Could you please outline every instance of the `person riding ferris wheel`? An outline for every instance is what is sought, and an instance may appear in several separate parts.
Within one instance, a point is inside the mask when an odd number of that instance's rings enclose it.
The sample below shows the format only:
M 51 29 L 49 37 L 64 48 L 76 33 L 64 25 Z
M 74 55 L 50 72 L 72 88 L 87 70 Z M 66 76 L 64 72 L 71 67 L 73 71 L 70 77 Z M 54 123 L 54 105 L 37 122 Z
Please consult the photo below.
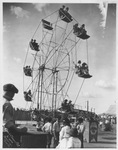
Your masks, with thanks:
M 84 53 L 87 53 L 87 57 L 86 64 L 84 61 L 82 65 L 80 65 L 82 60 L 78 60 L 78 65 L 77 62 L 79 49 L 81 42 L 79 41 L 86 41 L 87 46 L 87 40 L 90 36 L 88 35 L 84 24 L 80 25 L 72 16 L 69 12 L 69 8 L 64 6 L 60 9 L 54 12 L 41 20 L 29 43 L 25 60 L 23 68 L 23 80 L 24 98 L 30 106 L 31 109 L 36 108 L 39 110 L 48 109 L 53 111 L 60 107 L 62 102 L 66 97 L 74 75 L 75 74 L 84 79 L 92 77 L 89 73 L 88 64 L 88 47 L 86 46 L 87 51 Z

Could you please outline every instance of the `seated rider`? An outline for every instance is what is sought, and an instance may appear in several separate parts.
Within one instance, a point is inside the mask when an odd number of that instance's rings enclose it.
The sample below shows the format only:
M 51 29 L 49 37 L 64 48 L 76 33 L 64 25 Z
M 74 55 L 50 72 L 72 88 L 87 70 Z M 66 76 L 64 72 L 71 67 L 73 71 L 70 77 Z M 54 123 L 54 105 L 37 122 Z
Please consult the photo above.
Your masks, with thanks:
M 81 34 L 86 34 L 87 32 L 85 29 L 85 24 L 82 24 L 80 28 Z
M 63 4 L 62 8 L 59 9 L 59 13 L 60 17 L 64 17 L 64 15 L 65 9 L 64 11 L 65 7 Z
M 35 39 L 33 43 L 32 43 L 35 50 L 38 51 L 39 51 L 39 47 L 38 42 L 37 44 Z
M 82 73 L 83 74 L 87 74 L 85 75 L 89 74 L 89 72 L 88 65 L 84 62 L 82 65 L 81 69 Z
M 66 99 L 62 102 L 61 107 L 62 105 L 62 110 L 65 110 L 67 107 L 67 101 L 69 100 Z
M 81 60 L 79 60 L 77 65 L 75 65 L 75 68 L 77 68 L 76 73 L 76 74 L 81 75 L 82 74 L 81 67 L 82 67 L 81 64 Z
M 37 44 L 35 39 L 33 39 L 35 40 L 31 39 L 31 43 L 33 47 L 36 51 L 39 51 L 39 47 L 38 42 Z
M 74 32 L 73 33 L 79 32 L 78 31 L 78 24 L 77 22 L 74 26 L 73 24 L 73 28 Z
M 69 100 L 68 105 L 68 111 L 73 111 L 74 106 L 73 105 L 71 100 Z
M 65 14 L 68 15 L 69 7 L 66 7 L 65 10 Z
M 61 11 L 62 10 L 66 9 L 65 8 L 64 4 L 61 9 L 60 7 Z
M 77 66 L 79 70 L 81 67 L 81 60 L 79 60 Z
M 25 68 L 24 66 L 24 71 L 25 75 L 30 76 L 32 76 L 32 68 L 31 70 L 30 66 L 26 66 Z
M 30 89 L 27 93 L 25 90 L 24 95 L 24 97 L 26 101 L 31 101 L 31 96 L 32 98 L 31 91 Z
M 82 34 L 81 29 L 78 27 L 78 23 L 77 22 L 74 26 L 73 24 L 73 28 L 74 32 L 73 33 L 77 36 L 81 35 Z

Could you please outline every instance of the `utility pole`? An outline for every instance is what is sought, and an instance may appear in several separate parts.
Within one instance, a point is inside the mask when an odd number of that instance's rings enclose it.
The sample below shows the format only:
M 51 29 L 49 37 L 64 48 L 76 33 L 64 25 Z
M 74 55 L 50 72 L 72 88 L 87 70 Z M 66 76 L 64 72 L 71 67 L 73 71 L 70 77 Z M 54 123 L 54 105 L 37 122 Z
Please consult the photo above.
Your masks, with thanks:
M 89 101 L 87 101 L 87 113 L 89 110 Z
M 94 109 L 94 114 L 95 112 L 95 107 Z

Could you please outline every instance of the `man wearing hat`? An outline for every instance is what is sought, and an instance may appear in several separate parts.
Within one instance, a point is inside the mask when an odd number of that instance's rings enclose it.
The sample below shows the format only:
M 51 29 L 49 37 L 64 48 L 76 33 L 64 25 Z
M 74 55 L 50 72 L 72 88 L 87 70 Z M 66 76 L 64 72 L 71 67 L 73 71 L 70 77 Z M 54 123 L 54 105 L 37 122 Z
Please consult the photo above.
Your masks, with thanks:
M 9 102 L 13 100 L 14 95 L 18 93 L 18 89 L 12 84 L 7 84 L 3 86 L 3 97 L 5 101 L 3 105 L 3 124 L 6 129 L 7 127 L 8 132 L 12 135 L 13 135 L 14 139 L 18 142 L 20 141 L 20 135 L 26 132 L 27 132 L 27 128 L 25 127 L 21 128 L 17 128 L 15 123 L 14 116 L 14 110 L 12 104 Z

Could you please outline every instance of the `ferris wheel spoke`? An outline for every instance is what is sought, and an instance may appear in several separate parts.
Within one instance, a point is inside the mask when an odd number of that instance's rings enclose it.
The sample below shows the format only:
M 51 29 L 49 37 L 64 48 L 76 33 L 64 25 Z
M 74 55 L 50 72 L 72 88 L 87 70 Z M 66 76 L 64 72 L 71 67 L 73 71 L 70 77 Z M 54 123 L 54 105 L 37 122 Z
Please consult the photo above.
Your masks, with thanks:
M 73 77 L 75 72 L 74 69 L 75 64 L 73 64 L 73 62 L 77 62 L 77 54 L 78 56 L 77 50 L 81 41 L 81 38 L 76 36 L 73 31 L 74 31 L 73 26 L 72 20 L 76 21 L 75 20 L 70 14 L 70 17 L 65 15 L 65 17 L 61 18 L 59 14 L 60 9 L 56 11 L 50 15 L 42 19 L 36 30 L 32 40 L 38 40 L 38 43 L 39 49 L 32 48 L 30 44 L 28 45 L 28 49 L 25 60 L 25 65 L 31 66 L 31 69 L 32 73 L 30 79 L 26 76 L 24 76 L 24 87 L 24 91 L 29 91 L 27 90 L 31 89 L 32 95 L 32 101 L 37 109 L 43 109 L 48 106 L 48 109 L 56 109 L 57 105 L 67 96 L 68 96 L 68 91 Z M 88 58 L 88 54 L 87 52 L 87 56 Z M 86 44 L 88 44 L 87 41 Z M 33 103 L 32 106 L 33 108 Z

